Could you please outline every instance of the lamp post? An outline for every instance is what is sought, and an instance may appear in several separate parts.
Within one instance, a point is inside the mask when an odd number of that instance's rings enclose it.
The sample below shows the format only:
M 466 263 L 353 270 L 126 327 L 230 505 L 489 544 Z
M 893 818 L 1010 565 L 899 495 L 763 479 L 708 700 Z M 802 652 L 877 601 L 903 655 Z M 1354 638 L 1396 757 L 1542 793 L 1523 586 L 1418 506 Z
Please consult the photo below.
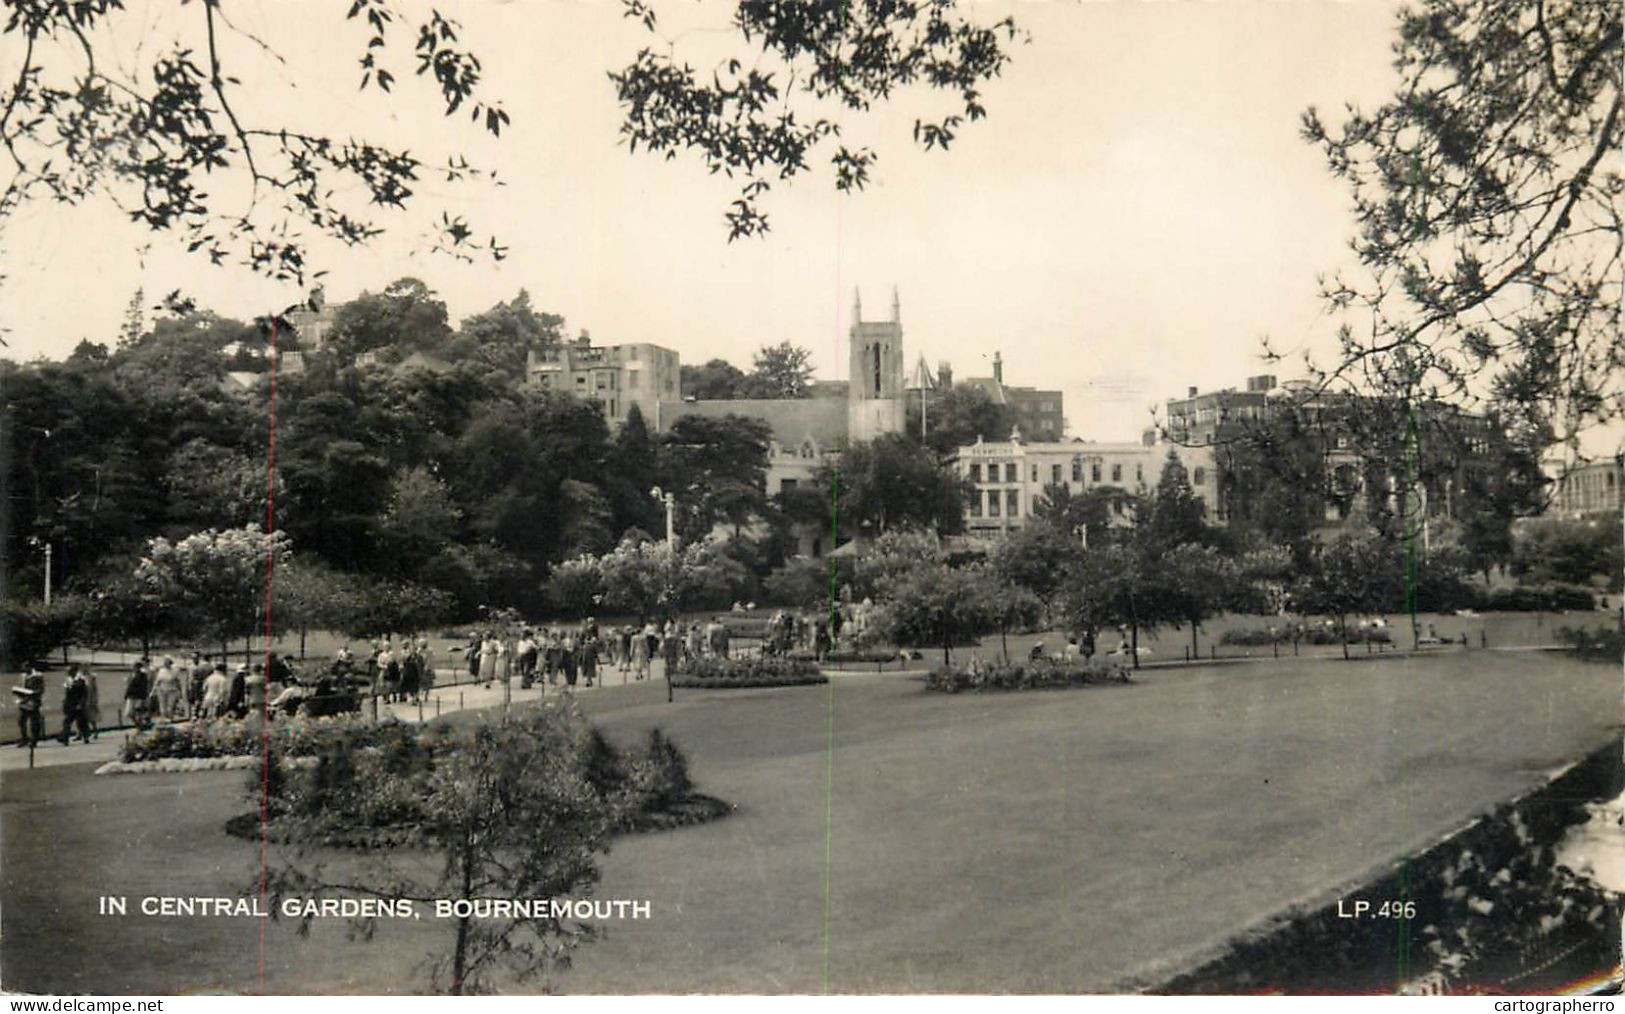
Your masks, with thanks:
M 657 485 L 650 490 L 651 497 L 664 504 L 665 510 L 666 532 L 666 542 L 669 549 L 676 549 L 676 541 L 674 523 L 674 511 L 675 499 L 672 493 L 664 491 Z

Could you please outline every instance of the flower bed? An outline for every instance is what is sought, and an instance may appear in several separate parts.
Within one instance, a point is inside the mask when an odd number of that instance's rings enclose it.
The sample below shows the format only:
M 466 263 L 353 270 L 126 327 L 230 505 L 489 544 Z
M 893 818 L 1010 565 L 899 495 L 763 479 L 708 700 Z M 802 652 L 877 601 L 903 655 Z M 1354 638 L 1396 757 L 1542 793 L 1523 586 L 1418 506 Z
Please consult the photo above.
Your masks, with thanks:
M 724 689 L 820 684 L 828 681 L 814 661 L 796 658 L 749 657 L 724 659 L 702 658 L 688 661 L 682 670 L 671 677 L 673 687 Z
M 848 649 L 826 652 L 822 661 L 829 664 L 872 664 L 901 663 L 906 660 L 906 653 L 898 649 Z M 799 660 L 818 661 L 813 652 L 805 649 L 798 649 L 788 653 L 786 657 Z
M 353 714 L 315 718 L 299 717 L 273 723 L 267 732 L 257 721 L 209 720 L 156 726 L 131 738 L 121 751 L 121 760 L 125 763 L 181 758 L 211 758 L 241 756 L 261 756 L 267 752 L 281 756 L 311 756 L 337 743 L 360 746 L 381 740 L 390 723 L 372 724 Z
M 1225 631 L 1220 640 L 1222 644 L 1234 646 L 1266 646 L 1272 643 L 1289 644 L 1294 642 L 1294 628 L 1290 625 L 1274 629 L 1258 628 L 1233 629 Z M 1300 643 L 1314 645 L 1334 645 L 1338 643 L 1338 632 L 1336 628 L 1322 625 L 1308 625 L 1298 628 L 1297 639 Z M 1348 644 L 1366 643 L 1383 644 L 1392 644 L 1392 632 L 1386 627 L 1369 627 L 1361 628 L 1351 625 L 1348 631 Z
M 431 791 L 494 725 L 470 727 L 443 725 L 420 727 L 389 723 L 371 727 L 361 726 L 323 742 L 315 756 L 273 755 L 265 775 L 254 771 L 249 796 L 268 790 L 267 817 L 257 810 L 228 820 L 225 830 L 242 837 L 309 841 L 314 827 L 323 845 L 348 848 L 413 847 L 433 844 L 434 804 Z M 707 821 L 731 813 L 733 806 L 697 791 L 689 776 L 685 756 L 658 728 L 650 731 L 641 748 L 625 749 L 613 745 L 574 708 L 541 707 L 516 712 L 500 725 L 500 731 L 517 731 L 526 750 L 535 750 L 536 777 L 547 779 L 614 830 L 624 833 L 664 829 Z
M 1128 667 L 1120 664 L 1093 660 L 1067 663 L 1042 660 L 1019 662 L 984 662 L 974 659 L 969 666 L 934 669 L 925 677 L 927 690 L 944 693 L 1037 690 L 1079 687 L 1095 683 L 1113 682 L 1128 683 L 1130 679 Z

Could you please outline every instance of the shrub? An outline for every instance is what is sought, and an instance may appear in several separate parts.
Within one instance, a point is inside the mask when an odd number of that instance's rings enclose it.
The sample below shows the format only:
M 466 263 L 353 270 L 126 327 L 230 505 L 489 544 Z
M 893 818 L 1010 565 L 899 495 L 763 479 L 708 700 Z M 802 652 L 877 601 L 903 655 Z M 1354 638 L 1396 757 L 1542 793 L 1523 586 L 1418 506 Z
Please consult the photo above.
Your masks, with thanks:
M 1599 661 L 1617 665 L 1625 658 L 1625 632 L 1615 628 L 1591 630 L 1563 626 L 1556 631 L 1559 640 L 1568 645 L 1571 653 L 1583 659 Z
M 928 690 L 944 693 L 1035 690 L 1085 686 L 1091 683 L 1129 681 L 1128 669 L 1123 665 L 1107 661 L 1083 660 L 1068 663 L 1045 660 L 1031 660 L 1019 662 L 985 662 L 974 658 L 968 666 L 939 668 L 927 674 L 925 683 Z
M 395 722 L 372 725 L 353 714 L 318 718 L 297 717 L 273 724 L 266 733 L 257 722 L 225 720 L 199 721 L 174 725 L 160 725 L 132 737 L 122 750 L 121 759 L 126 762 L 175 758 L 196 758 L 270 754 L 279 757 L 314 756 L 336 747 L 353 750 L 376 745 L 403 734 L 405 726 Z
M 740 658 L 707 658 L 691 659 L 683 664 L 683 669 L 672 678 L 673 685 L 680 687 L 703 688 L 735 688 L 816 684 L 826 682 L 816 663 L 806 659 L 787 657 L 744 657 Z
M 1596 599 L 1591 589 L 1579 585 L 1551 584 L 1547 585 L 1520 585 L 1510 588 L 1498 589 L 1482 596 L 1478 608 L 1487 611 L 1558 611 L 1573 610 L 1590 611 L 1596 608 Z
M 1340 639 L 1336 625 L 1314 624 L 1312 625 L 1290 626 L 1275 629 L 1257 628 L 1227 630 L 1220 638 L 1222 644 L 1234 646 L 1267 646 L 1273 643 L 1290 644 L 1296 638 L 1299 642 L 1314 645 L 1336 645 Z M 1351 623 L 1347 633 L 1348 643 L 1355 644 L 1363 643 L 1392 644 L 1392 631 L 1386 627 L 1360 627 Z

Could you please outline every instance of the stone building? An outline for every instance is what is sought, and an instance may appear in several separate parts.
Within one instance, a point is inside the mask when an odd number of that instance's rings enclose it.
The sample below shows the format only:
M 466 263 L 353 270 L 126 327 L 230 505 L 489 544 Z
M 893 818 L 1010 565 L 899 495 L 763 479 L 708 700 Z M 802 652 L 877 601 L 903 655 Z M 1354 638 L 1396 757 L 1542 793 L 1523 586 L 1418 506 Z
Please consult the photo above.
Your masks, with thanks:
M 1154 442 L 1120 443 L 1025 441 L 1018 428 L 1010 441 L 978 443 L 959 448 L 954 467 L 958 475 L 975 487 L 966 509 L 966 529 L 972 534 L 986 534 L 1022 528 L 1033 515 L 1034 508 L 1049 486 L 1065 486 L 1074 496 L 1100 487 L 1112 487 L 1141 496 L 1148 495 L 1159 481 L 1170 451 L 1185 467 L 1193 490 L 1202 500 L 1211 519 L 1217 508 L 1217 482 L 1211 449 Z M 1119 503 L 1113 507 L 1123 524 L 1130 521 Z
M 1625 455 L 1612 458 L 1563 466 L 1556 477 L 1551 500 L 1545 516 L 1571 520 L 1604 515 L 1617 522 L 1625 508 Z
M 1015 426 L 1031 440 L 1055 442 L 1062 439 L 1066 428 L 1063 395 L 1060 390 L 1012 386 L 1005 383 L 1002 354 L 996 351 L 992 358 L 992 377 L 968 377 L 955 381 L 945 367 L 938 367 L 943 389 L 950 389 L 956 385 L 962 388 L 980 388 L 994 404 L 1007 405 L 1011 410 Z
M 526 376 L 531 382 L 552 390 L 568 392 L 584 400 L 598 401 L 605 419 L 613 429 L 624 422 L 632 406 L 637 405 L 649 425 L 658 429 L 662 403 L 679 403 L 680 360 L 677 352 L 651 343 L 632 343 L 595 347 L 585 331 L 573 341 L 527 352 Z

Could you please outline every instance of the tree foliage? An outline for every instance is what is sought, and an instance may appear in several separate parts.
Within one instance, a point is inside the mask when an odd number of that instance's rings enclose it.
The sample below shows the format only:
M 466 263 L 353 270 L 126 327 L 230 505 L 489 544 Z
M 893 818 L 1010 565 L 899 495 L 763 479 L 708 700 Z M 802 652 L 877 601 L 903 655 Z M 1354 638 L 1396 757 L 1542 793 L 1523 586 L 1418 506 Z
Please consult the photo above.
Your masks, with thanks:
M 625 115 L 621 132 L 629 147 L 669 159 L 690 150 L 709 171 L 742 180 L 739 194 L 726 214 L 730 239 L 765 233 L 770 225 L 761 205 L 774 180 L 787 181 L 808 170 L 813 153 L 828 141 L 837 145 L 829 158 L 835 185 L 841 191 L 862 190 L 878 155 L 870 148 L 839 145 L 843 118 L 857 115 L 915 83 L 956 94 L 959 109 L 938 119 L 916 118 L 912 138 L 926 149 L 947 149 L 965 123 L 986 116 L 981 90 L 1010 60 L 1004 47 L 1018 35 L 1012 18 L 984 25 L 959 13 L 953 0 L 922 4 L 872 0 L 835 4 L 819 0 L 745 0 L 734 8 L 733 26 L 750 49 L 750 58 L 727 58 L 709 70 L 697 69 L 677 55 L 675 38 L 643 48 L 625 68 L 610 75 Z M 663 36 L 650 0 L 623 0 L 626 16 L 639 20 L 657 39 Z
M 1619 338 L 1622 279 L 1620 193 L 1622 24 L 1620 4 L 1575 0 L 1425 0 L 1399 13 L 1396 66 L 1402 80 L 1393 98 L 1372 112 L 1350 109 L 1341 128 L 1330 127 L 1313 108 L 1304 117 L 1304 137 L 1324 150 L 1331 171 L 1349 185 L 1360 230 L 1352 244 L 1368 277 L 1330 279 L 1325 290 L 1334 307 L 1359 314 L 1343 331 L 1340 359 L 1322 379 L 1351 378 L 1374 389 L 1490 398 L 1509 422 L 1537 433 L 1542 443 L 1573 440 L 1587 426 L 1619 416 L 1625 405 L 1619 381 L 1625 358 Z
M 339 139 L 290 116 L 250 115 L 258 109 L 294 107 L 248 100 L 248 92 L 276 83 L 279 55 L 233 20 L 232 4 L 219 0 L 181 6 L 168 39 L 146 21 L 147 13 L 114 0 L 68 3 L 9 0 L 3 34 L 19 61 L 0 90 L 0 140 L 12 168 L 0 197 L 0 220 L 36 196 L 69 204 L 107 198 L 134 223 L 169 235 L 214 263 L 237 262 L 275 278 L 303 280 L 312 236 L 355 246 L 385 232 L 383 212 L 406 210 L 430 175 L 457 182 L 485 175 L 457 154 L 437 165 L 408 150 L 359 137 Z M 354 0 L 343 17 L 355 28 L 360 87 L 394 95 L 397 67 L 407 61 L 445 115 L 466 113 L 489 134 L 498 135 L 510 119 L 500 103 L 484 95 L 480 59 L 461 45 L 459 24 L 431 9 L 415 20 L 385 0 Z M 430 245 L 467 258 L 476 251 L 499 257 L 504 251 L 495 239 L 479 239 L 462 216 L 443 211 L 426 228 Z M 139 59 L 129 63 L 107 40 L 136 39 Z

